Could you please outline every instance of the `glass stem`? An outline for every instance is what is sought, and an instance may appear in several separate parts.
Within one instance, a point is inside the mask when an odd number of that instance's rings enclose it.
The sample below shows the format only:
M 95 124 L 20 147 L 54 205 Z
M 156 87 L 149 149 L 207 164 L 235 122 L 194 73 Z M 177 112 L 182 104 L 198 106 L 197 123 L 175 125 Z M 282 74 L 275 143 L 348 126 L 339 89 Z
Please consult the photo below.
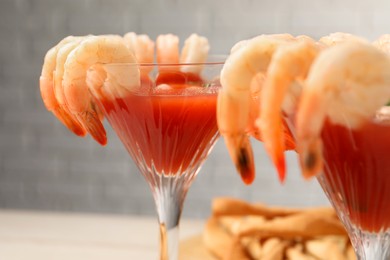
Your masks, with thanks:
M 179 224 L 175 227 L 168 230 L 165 225 L 165 223 L 160 223 L 160 259 L 163 260 L 173 259 L 174 260 L 178 259 L 179 239 Z
M 358 231 L 360 230 L 356 229 L 351 232 L 350 238 L 351 236 L 351 241 L 355 250 L 358 260 L 386 260 L 390 259 L 390 231 L 377 234 L 372 233 L 363 231 Z
M 188 190 L 188 187 L 182 179 L 181 177 L 175 176 L 168 177 L 164 176 L 160 176 L 158 180 L 158 185 L 151 185 L 156 206 L 158 214 L 158 218 L 160 227 L 160 260 L 177 260 L 179 251 L 179 224 L 184 200 Z

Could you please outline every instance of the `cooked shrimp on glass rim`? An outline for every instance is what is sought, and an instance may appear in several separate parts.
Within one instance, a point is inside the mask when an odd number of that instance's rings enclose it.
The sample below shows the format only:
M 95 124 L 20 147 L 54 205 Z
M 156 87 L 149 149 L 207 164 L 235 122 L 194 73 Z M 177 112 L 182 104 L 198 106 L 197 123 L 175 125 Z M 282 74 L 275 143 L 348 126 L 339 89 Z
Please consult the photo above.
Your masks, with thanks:
M 253 182 L 255 175 L 255 168 L 249 134 L 257 139 L 263 140 L 262 131 L 255 127 L 256 120 L 262 112 L 260 106 L 261 102 L 261 93 L 267 80 L 267 72 L 275 54 L 280 47 L 299 41 L 290 34 L 276 34 L 274 35 L 261 35 L 251 39 L 240 42 L 233 47 L 230 55 L 226 61 L 221 73 L 221 83 L 223 88 L 219 95 L 217 110 L 217 120 L 220 132 L 224 139 L 230 155 L 234 163 L 244 182 L 248 184 Z M 295 145 L 288 128 L 284 125 L 281 125 L 282 131 L 285 135 L 286 149 L 294 149 Z M 252 102 L 256 95 L 260 95 L 257 102 Z M 282 171 L 279 179 L 284 180 Z
M 76 37 L 68 36 L 62 40 L 55 46 L 48 51 L 45 56 L 41 74 L 40 79 L 40 90 L 43 101 L 46 108 L 50 111 L 69 129 L 75 134 L 83 137 L 86 133 L 85 129 L 81 126 L 77 119 L 67 110 L 62 106 L 60 104 L 55 94 L 54 85 L 54 76 L 53 74 L 56 68 L 57 56 L 60 49 L 65 45 L 74 41 Z
M 348 116 L 348 127 L 358 127 L 366 121 L 374 116 L 376 111 L 390 100 L 390 72 L 388 50 L 390 39 L 388 35 L 381 36 L 372 44 L 363 38 L 347 33 L 333 33 L 316 40 L 304 35 L 294 37 L 290 35 L 261 35 L 248 40 L 241 41 L 234 45 L 221 73 L 222 90 L 219 94 L 217 114 L 218 125 L 232 159 L 245 184 L 250 184 L 254 179 L 254 159 L 249 139 L 251 135 L 262 141 L 279 174 L 279 179 L 283 183 L 286 179 L 284 153 L 287 149 L 298 151 L 304 178 L 311 178 L 322 170 L 322 154 L 320 136 L 325 118 L 337 124 L 345 124 L 346 120 L 341 115 Z M 257 100 L 256 105 L 252 100 L 255 95 Z
M 298 150 L 304 177 L 311 177 L 316 175 L 322 170 L 322 146 L 320 136 L 326 117 L 333 123 L 342 125 L 352 129 L 356 129 L 375 116 L 376 112 L 390 100 L 390 57 L 371 44 L 360 42 L 345 42 L 322 52 L 314 63 L 305 83 L 306 85 L 302 93 L 296 117 L 296 123 Z
M 50 111 L 70 130 L 78 136 L 85 136 L 87 132 L 99 143 L 104 146 L 107 142 L 106 132 L 102 123 L 103 115 L 92 97 L 91 92 L 107 98 L 123 97 L 135 89 L 139 88 L 144 84 L 155 80 L 156 88 L 176 88 L 182 86 L 184 82 L 191 81 L 202 87 L 201 66 L 191 66 L 191 64 L 202 64 L 206 62 L 210 48 L 207 38 L 192 33 L 185 41 L 181 53 L 179 46 L 179 37 L 172 34 L 160 35 L 155 42 L 146 35 L 129 32 L 123 36 L 117 35 L 101 35 L 69 36 L 65 38 L 47 52 L 44 61 L 40 81 L 40 90 L 45 107 Z M 156 79 L 149 78 L 151 71 L 156 63 L 161 65 Z M 113 64 L 134 64 L 134 66 L 103 66 L 108 63 Z M 176 64 L 171 67 L 167 64 Z

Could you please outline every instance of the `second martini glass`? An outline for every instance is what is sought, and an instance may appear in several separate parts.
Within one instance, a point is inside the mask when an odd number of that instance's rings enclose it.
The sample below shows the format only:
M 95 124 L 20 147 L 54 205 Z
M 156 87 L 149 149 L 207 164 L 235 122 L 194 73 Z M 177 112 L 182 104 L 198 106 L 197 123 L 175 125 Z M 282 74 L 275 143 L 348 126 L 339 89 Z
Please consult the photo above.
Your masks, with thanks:
M 100 64 L 105 71 L 115 70 L 120 66 L 120 71 L 128 71 L 129 75 L 124 74 L 123 78 L 129 76 L 135 65 L 141 71 L 141 87 L 127 94 L 121 98 L 114 98 L 116 93 L 92 93 L 101 110 L 120 139 L 150 186 L 155 201 L 160 227 L 161 259 L 178 259 L 179 223 L 183 205 L 187 192 L 190 186 L 219 136 L 216 121 L 216 109 L 217 95 L 220 88 L 219 74 L 223 64 L 222 56 L 219 61 L 199 64 Z M 201 73 L 191 73 L 196 71 Z
M 358 260 L 381 260 L 390 259 L 390 149 L 390 107 L 382 107 L 373 118 L 369 119 L 356 130 L 339 124 L 335 124 L 327 120 L 321 134 L 323 158 L 323 169 L 317 179 L 326 195 L 347 231 Z M 295 135 L 294 116 L 284 117 L 289 127 Z M 350 125 L 345 115 L 345 125 Z
M 390 259 L 390 148 L 390 107 L 384 107 L 377 112 L 376 117 L 368 121 L 358 129 L 354 130 L 327 122 L 322 133 L 324 164 L 323 172 L 318 178 L 320 184 L 339 215 L 348 232 L 358 258 L 371 260 Z

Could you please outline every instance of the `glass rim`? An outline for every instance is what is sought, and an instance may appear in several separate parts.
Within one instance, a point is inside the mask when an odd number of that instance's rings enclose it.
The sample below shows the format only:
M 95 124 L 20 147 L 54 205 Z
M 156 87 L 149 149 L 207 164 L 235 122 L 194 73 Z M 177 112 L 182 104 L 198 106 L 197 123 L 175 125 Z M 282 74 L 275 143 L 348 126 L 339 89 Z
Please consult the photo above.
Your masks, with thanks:
M 202 62 L 193 62 L 175 63 L 159 63 L 155 62 L 151 63 L 129 63 L 123 62 L 125 63 L 117 62 L 98 62 L 95 64 L 114 66 L 129 66 L 150 67 L 167 67 L 188 66 L 198 66 L 217 65 L 221 65 L 225 64 L 226 58 L 227 60 L 228 55 L 221 54 L 217 54 L 215 55 L 209 55 L 208 57 L 208 61 Z

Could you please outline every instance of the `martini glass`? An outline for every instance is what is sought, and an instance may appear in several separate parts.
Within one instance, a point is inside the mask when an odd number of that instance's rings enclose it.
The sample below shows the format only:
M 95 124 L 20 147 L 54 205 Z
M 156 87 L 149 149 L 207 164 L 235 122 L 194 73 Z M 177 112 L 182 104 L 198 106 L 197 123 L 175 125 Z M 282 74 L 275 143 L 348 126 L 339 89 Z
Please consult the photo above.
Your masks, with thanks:
M 140 71 L 141 79 L 140 87 L 123 95 L 119 98 L 112 98 L 118 95 L 113 89 L 103 92 L 91 91 L 96 102 L 125 147 L 149 185 L 154 198 L 160 227 L 160 259 L 178 259 L 179 225 L 183 204 L 188 190 L 190 186 L 219 136 L 216 119 L 216 109 L 217 95 L 220 88 L 219 75 L 223 65 L 224 57 L 214 57 L 212 62 L 193 64 L 99 64 L 107 71 L 119 70 L 129 72 L 120 75 L 123 77 L 130 77 L 135 68 Z
M 381 107 L 373 118 L 368 120 L 356 130 L 348 127 L 349 123 L 346 115 L 344 125 L 331 123 L 328 119 L 321 133 L 323 158 L 323 169 L 317 179 L 347 231 L 356 255 L 359 260 L 381 260 L 390 259 L 390 127 L 390 107 Z M 294 116 L 289 116 L 284 119 L 295 135 Z
M 339 217 L 347 229 L 358 259 L 378 260 L 385 259 L 390 259 L 390 111 L 389 107 L 382 107 L 373 119 L 369 120 L 358 129 L 353 130 L 347 127 L 326 122 L 322 135 L 324 166 L 322 174 L 317 178 L 324 191 L 335 209 Z M 348 117 L 345 125 L 348 125 Z

